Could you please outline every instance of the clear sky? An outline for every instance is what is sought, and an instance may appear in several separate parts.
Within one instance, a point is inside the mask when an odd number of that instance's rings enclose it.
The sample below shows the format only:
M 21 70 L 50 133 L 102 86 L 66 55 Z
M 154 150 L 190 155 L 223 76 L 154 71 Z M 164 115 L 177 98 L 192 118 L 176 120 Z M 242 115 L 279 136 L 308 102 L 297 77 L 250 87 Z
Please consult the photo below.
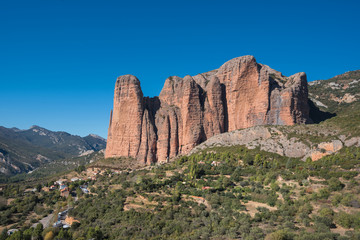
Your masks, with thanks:
M 32 125 L 38 125 L 52 130 L 63 131 L 82 136 L 94 133 L 106 138 L 116 76 L 132 74 L 139 78 L 145 96 L 154 96 L 159 94 L 166 78 L 172 75 L 183 76 L 196 74 L 218 68 L 226 61 L 242 55 L 254 55 L 258 62 L 266 64 L 288 76 L 304 70 L 308 75 L 308 80 L 326 79 L 346 71 L 360 69 L 360 30 L 359 1 L 335 0 L 316 1 L 268 1 L 187 0 L 177 1 L 168 0 L 164 1 L 56 0 L 0 0 L 0 125 L 8 127 L 28 128 Z

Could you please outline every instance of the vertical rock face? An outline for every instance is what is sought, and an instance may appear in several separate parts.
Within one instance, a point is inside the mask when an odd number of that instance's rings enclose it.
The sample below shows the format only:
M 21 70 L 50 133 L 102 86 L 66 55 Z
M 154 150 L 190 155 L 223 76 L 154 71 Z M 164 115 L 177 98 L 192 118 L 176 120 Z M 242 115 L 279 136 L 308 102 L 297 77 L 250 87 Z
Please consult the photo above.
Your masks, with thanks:
M 114 94 L 114 107 L 110 121 L 108 136 L 109 141 L 107 144 L 106 157 L 125 156 L 138 156 L 141 143 L 144 138 L 142 136 L 143 130 L 143 119 L 145 119 L 148 114 L 144 114 L 145 111 L 143 101 L 143 95 L 140 86 L 140 82 L 135 76 L 129 75 L 119 76 L 116 82 Z M 147 127 L 145 122 L 144 127 Z
M 216 70 L 194 76 L 176 77 L 168 77 L 158 98 L 144 98 L 137 78 L 131 75 L 120 76 L 116 82 L 114 97 L 114 109 L 111 114 L 105 158 L 122 156 L 131 157 L 145 164 L 149 164 L 153 162 L 163 162 L 179 154 L 186 154 L 194 147 L 212 136 L 228 131 L 260 125 L 290 125 L 310 122 L 308 101 L 307 82 L 305 73 L 300 73 L 287 77 L 265 65 L 258 64 L 253 56 L 244 56 L 228 61 Z

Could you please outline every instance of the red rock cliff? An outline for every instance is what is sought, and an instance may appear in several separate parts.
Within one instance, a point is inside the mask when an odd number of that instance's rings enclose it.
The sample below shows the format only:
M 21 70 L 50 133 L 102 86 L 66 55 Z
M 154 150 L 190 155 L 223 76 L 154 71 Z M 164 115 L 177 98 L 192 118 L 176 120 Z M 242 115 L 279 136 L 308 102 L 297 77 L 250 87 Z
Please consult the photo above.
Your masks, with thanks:
M 135 76 L 129 75 L 120 76 L 116 81 L 114 97 L 114 109 L 111 114 L 105 158 L 122 156 L 131 157 L 143 163 L 162 162 L 179 154 L 186 154 L 194 147 L 214 135 L 233 130 L 260 125 L 290 125 L 310 122 L 309 115 L 307 84 L 305 73 L 300 73 L 287 77 L 265 65 L 258 64 L 253 56 L 244 56 L 228 61 L 216 70 L 194 76 L 176 77 L 169 77 L 166 81 L 159 97 L 151 98 L 143 97 L 139 81 Z

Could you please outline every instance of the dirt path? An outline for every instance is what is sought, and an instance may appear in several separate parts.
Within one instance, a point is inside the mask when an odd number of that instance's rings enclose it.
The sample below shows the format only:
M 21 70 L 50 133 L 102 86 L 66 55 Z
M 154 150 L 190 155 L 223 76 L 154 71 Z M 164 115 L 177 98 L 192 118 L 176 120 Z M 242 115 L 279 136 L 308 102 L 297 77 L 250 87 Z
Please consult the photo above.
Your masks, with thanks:
M 263 207 L 269 209 L 270 211 L 274 211 L 278 209 L 276 207 L 272 207 L 264 203 L 261 203 L 252 201 L 248 201 L 248 202 L 243 205 L 245 205 L 247 210 L 246 213 L 248 213 L 252 216 L 250 217 L 254 217 L 257 212 L 258 212 L 257 208 L 259 207 Z

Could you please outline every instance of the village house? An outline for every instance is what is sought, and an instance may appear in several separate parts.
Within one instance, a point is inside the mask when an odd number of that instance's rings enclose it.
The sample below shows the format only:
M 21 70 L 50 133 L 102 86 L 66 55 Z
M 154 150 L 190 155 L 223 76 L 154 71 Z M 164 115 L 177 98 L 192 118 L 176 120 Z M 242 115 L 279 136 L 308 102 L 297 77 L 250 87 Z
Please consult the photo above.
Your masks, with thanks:
M 54 185 L 61 185 L 67 182 L 69 180 L 65 179 L 61 179 L 57 180 L 55 183 L 54 181 Z
M 79 220 L 77 220 L 72 217 L 66 216 L 65 220 L 64 221 L 66 224 L 71 226 L 72 224 L 76 222 L 79 223 L 80 223 Z
M 68 209 L 58 213 L 58 217 L 56 222 L 52 225 L 54 226 L 52 227 L 63 228 L 65 229 L 70 228 L 73 223 L 78 222 L 79 224 L 79 221 L 73 218 L 68 216 L 68 212 L 71 208 Z
M 75 177 L 71 179 L 71 182 L 81 181 L 83 179 L 76 177 Z
M 65 189 L 61 191 L 60 196 L 63 197 L 67 198 L 68 197 L 70 193 L 68 189 Z
M 68 197 L 70 193 L 69 188 L 65 185 L 61 185 L 60 188 L 60 196 L 67 198 Z

